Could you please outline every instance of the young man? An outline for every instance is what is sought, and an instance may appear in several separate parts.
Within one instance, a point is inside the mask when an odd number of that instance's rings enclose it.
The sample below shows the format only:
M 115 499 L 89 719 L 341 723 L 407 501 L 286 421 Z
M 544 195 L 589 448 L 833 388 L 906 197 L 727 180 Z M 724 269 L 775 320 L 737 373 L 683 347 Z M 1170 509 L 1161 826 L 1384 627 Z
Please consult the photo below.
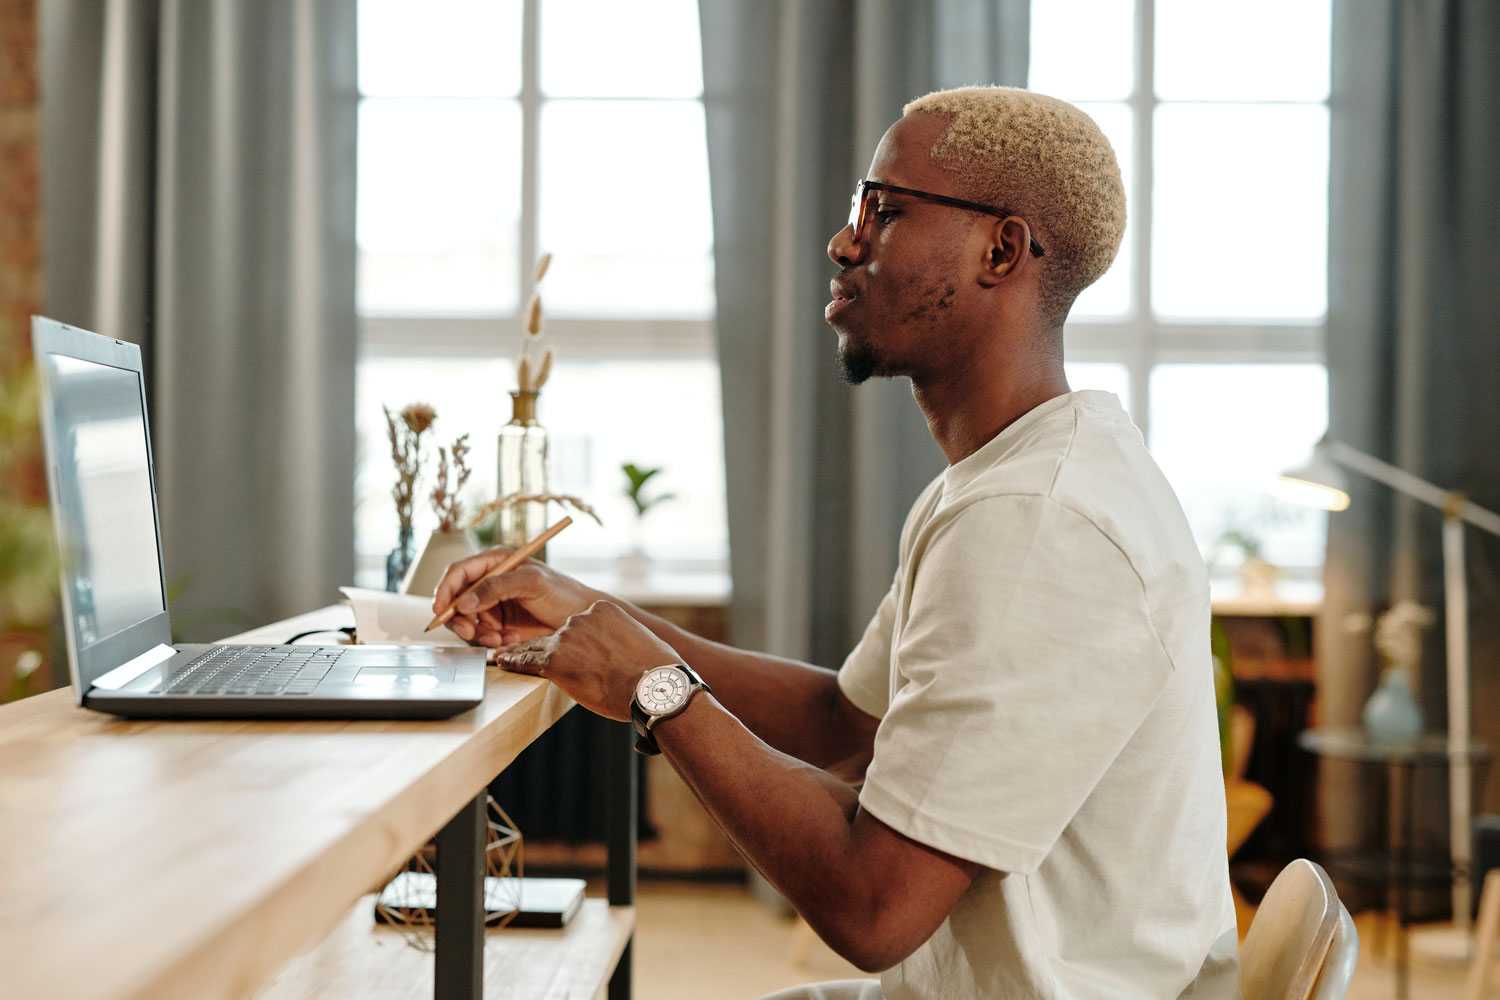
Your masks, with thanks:
M 636 723 L 648 752 L 659 747 L 740 849 L 835 950 L 882 981 L 806 995 L 932 998 L 1236 997 L 1236 938 L 1225 851 L 1225 814 L 1209 654 L 1207 573 L 1175 498 L 1112 394 L 1069 391 L 1062 364 L 1062 323 L 1075 296 L 1109 267 L 1124 231 L 1124 194 L 1113 152 L 1090 118 L 1064 102 L 1009 88 L 964 88 L 915 100 L 881 141 L 845 226 L 828 245 L 838 269 L 826 313 L 848 381 L 905 375 L 950 466 L 915 503 L 902 534 L 898 576 L 861 641 L 838 672 L 709 643 L 534 563 L 488 581 L 461 603 L 451 628 L 466 640 L 505 646 L 504 667 L 548 677 L 592 712 Z M 438 610 L 500 558 L 488 553 L 452 567 L 434 599 Z

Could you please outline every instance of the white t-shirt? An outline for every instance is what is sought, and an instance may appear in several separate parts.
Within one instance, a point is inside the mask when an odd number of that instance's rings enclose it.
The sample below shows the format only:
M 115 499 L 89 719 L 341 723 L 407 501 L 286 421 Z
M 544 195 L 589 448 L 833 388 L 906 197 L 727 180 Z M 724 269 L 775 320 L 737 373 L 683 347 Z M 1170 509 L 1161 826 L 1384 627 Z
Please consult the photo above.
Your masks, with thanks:
M 903 528 L 896 581 L 838 677 L 852 703 L 881 721 L 860 802 L 874 817 L 918 842 L 984 866 L 948 917 L 924 946 L 881 977 L 886 998 L 1225 998 L 1238 996 L 1237 936 L 1228 878 L 1225 805 L 1210 656 L 1208 583 L 1204 564 L 1175 496 L 1113 394 L 1084 390 L 1048 400 L 932 482 L 915 504 Z

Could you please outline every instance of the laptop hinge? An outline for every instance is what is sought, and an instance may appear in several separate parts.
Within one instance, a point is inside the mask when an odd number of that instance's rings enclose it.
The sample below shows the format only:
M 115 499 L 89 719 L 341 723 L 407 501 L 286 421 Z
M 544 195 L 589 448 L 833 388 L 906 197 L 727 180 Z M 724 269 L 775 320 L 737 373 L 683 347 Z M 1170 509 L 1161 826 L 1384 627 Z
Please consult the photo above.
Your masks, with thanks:
M 118 690 L 129 684 L 152 668 L 171 658 L 177 651 L 170 645 L 160 644 L 152 649 L 109 671 L 94 680 L 93 687 L 105 690 Z

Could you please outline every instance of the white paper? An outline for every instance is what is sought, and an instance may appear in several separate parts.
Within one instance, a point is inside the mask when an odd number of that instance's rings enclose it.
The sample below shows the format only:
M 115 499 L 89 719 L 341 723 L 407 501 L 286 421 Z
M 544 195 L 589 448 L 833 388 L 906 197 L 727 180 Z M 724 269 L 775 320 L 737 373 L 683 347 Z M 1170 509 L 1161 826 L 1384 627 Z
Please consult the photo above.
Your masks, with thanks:
M 364 644 L 395 644 L 437 646 L 466 646 L 465 642 L 444 625 L 429 632 L 423 631 L 433 617 L 432 598 L 419 595 L 402 594 L 352 587 L 340 587 L 353 609 L 357 641 Z

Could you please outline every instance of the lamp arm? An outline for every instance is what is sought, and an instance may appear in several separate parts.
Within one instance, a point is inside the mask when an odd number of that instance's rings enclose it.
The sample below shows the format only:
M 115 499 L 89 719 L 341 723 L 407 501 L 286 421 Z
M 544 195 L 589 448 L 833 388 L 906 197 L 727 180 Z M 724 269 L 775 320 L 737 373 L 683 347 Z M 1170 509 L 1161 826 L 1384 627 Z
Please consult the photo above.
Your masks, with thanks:
M 1336 440 L 1326 439 L 1318 445 L 1330 459 L 1381 483 L 1400 493 L 1414 498 L 1445 512 L 1445 516 L 1452 516 L 1454 511 L 1459 518 L 1496 536 L 1500 536 L 1500 515 L 1467 501 L 1460 494 L 1442 489 L 1400 468 Z

